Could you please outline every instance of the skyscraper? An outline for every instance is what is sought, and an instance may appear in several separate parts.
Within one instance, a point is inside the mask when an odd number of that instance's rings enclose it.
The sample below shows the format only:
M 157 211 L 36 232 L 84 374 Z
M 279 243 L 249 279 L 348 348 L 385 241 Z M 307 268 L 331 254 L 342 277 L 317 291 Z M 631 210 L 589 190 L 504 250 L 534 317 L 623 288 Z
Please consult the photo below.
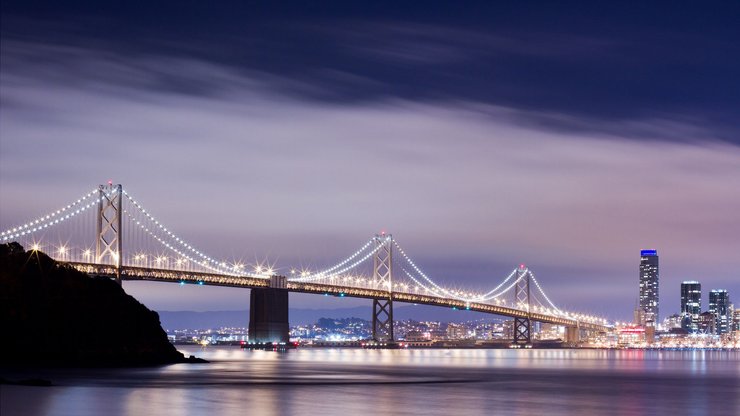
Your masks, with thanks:
M 684 281 L 681 285 L 681 315 L 684 317 L 690 317 L 690 326 L 683 328 L 696 333 L 698 326 L 698 319 L 701 312 L 701 284 L 697 281 Z
M 727 333 L 730 331 L 731 320 L 729 311 L 730 307 L 730 302 L 727 290 L 721 289 L 710 290 L 709 297 L 709 311 L 714 315 L 715 323 L 715 333 L 719 335 Z
M 657 250 L 641 250 L 640 273 L 640 290 L 639 305 L 642 315 L 640 324 L 646 327 L 655 327 L 659 321 L 659 266 Z

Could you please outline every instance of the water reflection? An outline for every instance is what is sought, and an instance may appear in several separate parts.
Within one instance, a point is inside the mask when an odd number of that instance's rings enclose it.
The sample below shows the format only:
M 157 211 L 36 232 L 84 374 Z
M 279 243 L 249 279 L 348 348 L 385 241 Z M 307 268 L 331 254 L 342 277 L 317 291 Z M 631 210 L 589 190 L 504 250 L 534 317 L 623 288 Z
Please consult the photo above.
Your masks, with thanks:
M 740 414 L 740 352 L 686 351 L 526 350 L 412 350 L 302 349 L 281 354 L 269 351 L 244 351 L 238 348 L 210 348 L 202 352 L 196 349 L 182 351 L 212 360 L 210 364 L 181 364 L 149 369 L 42 370 L 3 374 L 6 378 L 39 377 L 52 379 L 56 385 L 50 388 L 3 386 L 0 390 L 1 415 L 49 415 L 53 414 L 104 415 L 178 414 L 197 415 L 212 413 L 227 415 L 331 414 L 396 414 L 401 413 L 435 415 L 463 414 L 544 415 L 586 415 L 697 414 L 727 415 Z

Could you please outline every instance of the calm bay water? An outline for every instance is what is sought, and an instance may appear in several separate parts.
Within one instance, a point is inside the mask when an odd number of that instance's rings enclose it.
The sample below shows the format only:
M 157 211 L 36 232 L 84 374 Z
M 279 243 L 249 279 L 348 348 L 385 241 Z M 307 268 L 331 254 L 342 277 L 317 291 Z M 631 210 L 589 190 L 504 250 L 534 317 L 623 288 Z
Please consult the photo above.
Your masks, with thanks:
M 554 416 L 562 415 L 740 415 L 740 352 L 691 351 L 519 350 L 334 350 L 302 349 L 285 353 L 241 350 L 237 347 L 212 347 L 202 351 L 196 348 L 181 348 L 187 354 L 194 354 L 210 360 L 211 364 L 181 364 L 155 368 L 128 369 L 4 371 L 2 376 L 11 379 L 38 377 L 53 380 L 53 387 L 0 386 L 0 412 L 1 416 L 24 415 L 205 415 L 286 415 L 295 414 L 340 415 L 372 414 L 477 415 L 481 414 Z

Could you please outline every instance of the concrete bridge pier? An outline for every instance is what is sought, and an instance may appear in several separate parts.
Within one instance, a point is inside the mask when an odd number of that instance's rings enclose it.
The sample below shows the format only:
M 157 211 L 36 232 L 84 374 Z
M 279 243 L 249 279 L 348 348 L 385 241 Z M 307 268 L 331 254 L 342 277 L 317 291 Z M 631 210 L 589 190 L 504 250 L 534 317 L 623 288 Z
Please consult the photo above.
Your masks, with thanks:
M 566 326 L 565 343 L 571 345 L 577 345 L 580 341 L 580 328 L 577 326 Z
M 270 276 L 270 288 L 251 288 L 250 301 L 249 342 L 257 343 L 277 343 L 289 341 L 289 324 L 287 278 L 283 276 Z

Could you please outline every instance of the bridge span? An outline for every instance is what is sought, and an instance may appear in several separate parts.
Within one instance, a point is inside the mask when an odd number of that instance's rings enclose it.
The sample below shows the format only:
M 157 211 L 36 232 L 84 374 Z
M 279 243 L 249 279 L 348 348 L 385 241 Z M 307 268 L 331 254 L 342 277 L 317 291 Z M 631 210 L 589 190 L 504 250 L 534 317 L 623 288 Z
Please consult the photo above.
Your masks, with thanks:
M 0 243 L 17 241 L 31 250 L 42 250 L 58 261 L 91 275 L 109 276 L 119 282 L 126 280 L 141 280 L 245 288 L 250 289 L 250 339 L 259 342 L 288 341 L 288 292 L 329 295 L 372 299 L 372 321 L 373 339 L 390 343 L 395 340 L 393 312 L 394 302 L 399 302 L 469 310 L 513 318 L 513 343 L 519 346 L 531 344 L 531 325 L 533 321 L 566 326 L 567 342 L 576 343 L 582 331 L 604 331 L 610 327 L 606 320 L 593 316 L 562 310 L 550 299 L 530 269 L 522 264 L 489 291 L 466 290 L 439 283 L 423 272 L 391 235 L 383 233 L 374 236 L 353 254 L 332 266 L 319 270 L 293 269 L 284 277 L 271 268 L 257 264 L 252 268 L 242 263 L 219 260 L 204 253 L 166 227 L 119 185 L 108 184 L 99 186 L 68 205 L 0 233 Z
M 284 276 L 271 276 L 279 281 L 284 279 L 286 285 L 277 289 L 284 289 L 289 292 L 371 299 L 383 299 L 390 298 L 395 302 L 435 306 L 480 312 L 504 317 L 528 319 L 539 322 L 578 328 L 589 331 L 605 331 L 609 329 L 607 325 L 575 319 L 519 309 L 512 307 L 476 302 L 466 302 L 462 300 L 446 298 L 417 293 L 390 292 L 378 289 L 343 285 L 290 281 Z M 193 284 L 252 289 L 271 289 L 271 279 L 257 276 L 239 276 L 209 273 L 126 266 L 117 269 L 112 266 L 78 262 L 67 263 L 79 271 L 89 274 L 114 278 L 120 275 L 121 280 L 140 281 L 152 281 L 183 284 Z

